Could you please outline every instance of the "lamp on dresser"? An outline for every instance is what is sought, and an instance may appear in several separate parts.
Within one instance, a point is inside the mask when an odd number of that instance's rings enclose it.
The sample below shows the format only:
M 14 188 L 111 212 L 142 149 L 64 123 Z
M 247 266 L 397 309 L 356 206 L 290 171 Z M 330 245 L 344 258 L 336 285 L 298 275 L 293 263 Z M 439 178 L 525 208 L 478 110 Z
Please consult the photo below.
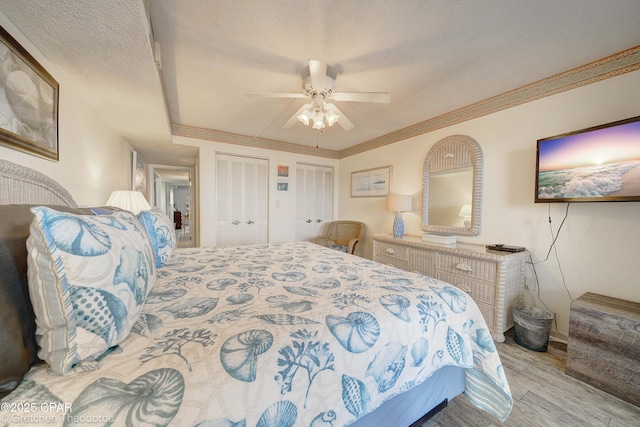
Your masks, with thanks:
M 151 208 L 141 191 L 127 191 L 123 190 L 121 191 L 113 191 L 107 202 L 107 206 L 111 206 L 127 210 L 136 215 L 141 211 L 151 210 Z
M 404 226 L 402 212 L 412 211 L 412 196 L 410 195 L 397 194 L 387 195 L 386 202 L 387 211 L 394 212 L 396 213 L 393 225 L 393 234 L 395 238 L 402 238 L 404 234 Z
M 459 213 L 459 218 L 463 218 L 464 226 L 465 228 L 469 228 L 471 223 L 472 211 L 472 205 L 469 203 L 462 205 L 462 206 Z

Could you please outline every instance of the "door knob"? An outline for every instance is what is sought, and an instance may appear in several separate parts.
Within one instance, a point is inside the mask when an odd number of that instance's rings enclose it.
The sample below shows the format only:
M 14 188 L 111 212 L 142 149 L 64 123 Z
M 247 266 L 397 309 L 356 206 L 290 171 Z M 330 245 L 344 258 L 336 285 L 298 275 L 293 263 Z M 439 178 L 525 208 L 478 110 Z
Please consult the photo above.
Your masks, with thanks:
M 232 222 L 233 225 L 237 225 L 240 224 L 240 221 L 236 220 Z
M 319 223 L 323 222 L 323 220 L 321 219 L 317 219 L 316 222 Z
M 248 220 L 247 223 L 248 224 L 250 225 L 254 223 L 252 220 Z
M 306 222 L 306 223 L 310 223 L 313 221 L 311 219 L 307 219 Z

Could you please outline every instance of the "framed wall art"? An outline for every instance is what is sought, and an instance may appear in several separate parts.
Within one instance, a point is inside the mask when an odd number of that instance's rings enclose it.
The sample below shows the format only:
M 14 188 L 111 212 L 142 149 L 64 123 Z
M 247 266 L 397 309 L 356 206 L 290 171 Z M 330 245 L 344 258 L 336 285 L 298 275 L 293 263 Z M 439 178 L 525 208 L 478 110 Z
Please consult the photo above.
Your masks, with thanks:
M 132 165 L 133 165 L 132 172 L 132 177 L 131 181 L 132 185 L 132 190 L 142 192 L 145 197 L 148 201 L 147 193 L 146 178 L 146 163 L 140 154 L 135 150 L 132 154 L 133 158 Z
M 277 173 L 278 177 L 288 177 L 289 175 L 289 166 L 283 165 L 278 165 L 277 169 Z
M 351 197 L 380 197 L 387 196 L 389 193 L 391 174 L 391 165 L 382 167 L 353 172 L 351 175 Z
M 58 100 L 59 86 L 56 80 L 5 30 L 0 26 L 0 144 L 18 150 L 55 161 L 59 161 L 58 132 Z

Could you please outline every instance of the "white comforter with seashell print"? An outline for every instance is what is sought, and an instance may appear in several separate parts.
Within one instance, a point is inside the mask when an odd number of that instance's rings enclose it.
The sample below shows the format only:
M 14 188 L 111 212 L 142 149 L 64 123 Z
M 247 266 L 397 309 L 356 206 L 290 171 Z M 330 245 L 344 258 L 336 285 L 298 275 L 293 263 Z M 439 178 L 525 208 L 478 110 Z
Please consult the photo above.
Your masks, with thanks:
M 343 426 L 374 410 L 387 400 L 423 382 L 444 365 L 467 367 L 465 395 L 475 404 L 503 421 L 512 408 L 512 398 L 497 351 L 477 306 L 469 296 L 449 284 L 305 242 L 293 242 L 257 246 L 177 249 L 167 266 L 157 270 L 157 281 L 133 330 L 120 346 L 102 359 L 97 370 L 66 376 L 51 373 L 43 366 L 31 369 L 21 386 L 2 402 L 45 402 L 66 404 L 66 412 L 46 412 L 47 407 L 37 406 L 33 421 L 42 421 L 47 415 L 60 425 L 96 424 L 131 425 L 229 426 L 283 427 L 288 426 Z

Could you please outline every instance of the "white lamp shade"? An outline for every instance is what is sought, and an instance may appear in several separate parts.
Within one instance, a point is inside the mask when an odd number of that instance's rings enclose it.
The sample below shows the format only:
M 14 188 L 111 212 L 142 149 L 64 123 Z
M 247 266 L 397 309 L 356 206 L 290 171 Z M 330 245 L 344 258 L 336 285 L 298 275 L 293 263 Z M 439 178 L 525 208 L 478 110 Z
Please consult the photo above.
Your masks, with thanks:
M 332 126 L 339 120 L 340 116 L 336 114 L 332 111 L 331 110 L 327 110 L 325 113 L 325 117 L 329 126 Z
M 395 194 L 393 195 L 388 195 L 386 199 L 386 203 L 387 211 L 396 212 L 407 212 L 412 211 L 412 195 Z
M 127 210 L 136 215 L 141 211 L 149 210 L 152 209 L 142 193 L 138 191 L 113 191 L 107 202 L 107 206 L 111 206 Z
M 309 125 L 309 122 L 311 118 L 311 113 L 309 109 L 312 105 L 313 104 L 308 104 L 306 109 L 300 114 L 297 117 L 298 120 L 306 125 Z
M 459 213 L 459 217 L 465 217 L 463 218 L 469 217 L 469 219 L 472 215 L 472 205 L 470 204 L 464 204 L 461 208 Z
M 322 97 L 321 95 L 319 100 L 314 97 L 314 102 L 307 104 L 301 108 L 300 113 L 295 117 L 301 122 L 306 125 L 312 125 L 312 129 L 324 129 L 326 125 L 333 126 L 340 119 L 340 115 L 331 109 L 328 104 L 322 101 Z M 335 106 L 332 107 L 337 110 Z

